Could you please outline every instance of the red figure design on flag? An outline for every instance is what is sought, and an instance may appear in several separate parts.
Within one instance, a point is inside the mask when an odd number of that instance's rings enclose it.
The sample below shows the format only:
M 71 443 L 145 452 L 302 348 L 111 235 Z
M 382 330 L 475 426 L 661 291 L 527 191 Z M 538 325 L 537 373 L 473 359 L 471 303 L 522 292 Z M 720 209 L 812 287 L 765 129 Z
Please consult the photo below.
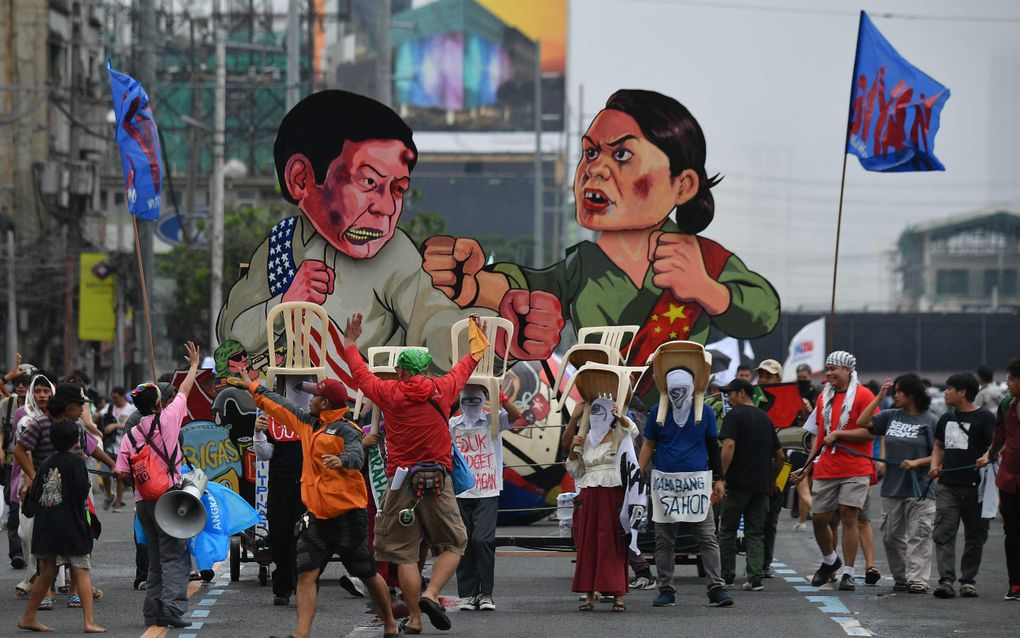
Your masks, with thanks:
M 138 144 L 145 154 L 148 160 L 155 191 L 158 195 L 161 187 L 159 157 L 159 146 L 157 129 L 151 118 L 151 113 L 147 106 L 142 109 L 140 97 L 136 97 L 131 102 L 123 121 L 123 128 Z M 133 185 L 133 174 L 129 179 L 129 184 Z M 128 98 L 126 93 L 124 99 Z

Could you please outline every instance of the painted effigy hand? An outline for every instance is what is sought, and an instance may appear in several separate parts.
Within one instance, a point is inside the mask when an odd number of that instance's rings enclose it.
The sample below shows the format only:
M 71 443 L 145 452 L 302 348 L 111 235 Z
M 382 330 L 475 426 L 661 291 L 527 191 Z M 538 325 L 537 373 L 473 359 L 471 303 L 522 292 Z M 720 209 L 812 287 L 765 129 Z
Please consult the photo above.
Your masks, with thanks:
M 649 259 L 654 274 L 652 284 L 664 290 L 669 290 L 677 300 L 699 303 L 711 315 L 722 314 L 730 305 L 730 291 L 708 274 L 697 236 L 689 234 L 669 232 L 656 232 L 651 235 L 649 245 Z
M 485 264 L 485 254 L 479 242 L 470 238 L 456 238 L 448 236 L 434 236 L 427 239 L 424 244 L 423 261 L 423 268 L 432 278 L 434 287 L 443 293 L 461 308 L 472 306 L 478 298 L 479 290 L 477 276 Z
M 504 294 L 499 307 L 500 316 L 509 320 L 514 324 L 514 336 L 509 344 L 503 343 L 497 344 L 497 353 L 502 357 L 508 356 L 520 360 L 541 360 L 550 357 L 559 340 L 560 332 L 565 324 L 562 314 L 562 307 L 558 298 L 548 292 L 513 289 Z

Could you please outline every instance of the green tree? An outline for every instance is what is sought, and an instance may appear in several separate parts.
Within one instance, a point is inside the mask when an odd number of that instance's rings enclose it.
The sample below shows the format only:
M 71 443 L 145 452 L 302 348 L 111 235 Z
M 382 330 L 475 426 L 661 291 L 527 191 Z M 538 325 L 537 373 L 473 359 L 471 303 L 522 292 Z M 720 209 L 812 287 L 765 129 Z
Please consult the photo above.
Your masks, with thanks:
M 210 259 L 207 245 L 191 246 L 177 244 L 169 253 L 157 256 L 156 265 L 158 274 L 174 281 L 175 293 L 166 313 L 168 338 L 174 343 L 182 343 L 186 340 L 198 338 L 204 341 L 210 326 L 209 306 L 210 292 Z M 281 204 L 268 207 L 233 206 L 227 209 L 224 216 L 224 253 L 223 296 L 225 300 L 231 286 L 236 282 L 242 272 L 242 265 L 247 264 L 255 250 L 265 240 L 274 224 L 283 216 L 285 206 Z M 203 230 L 204 221 L 197 226 Z

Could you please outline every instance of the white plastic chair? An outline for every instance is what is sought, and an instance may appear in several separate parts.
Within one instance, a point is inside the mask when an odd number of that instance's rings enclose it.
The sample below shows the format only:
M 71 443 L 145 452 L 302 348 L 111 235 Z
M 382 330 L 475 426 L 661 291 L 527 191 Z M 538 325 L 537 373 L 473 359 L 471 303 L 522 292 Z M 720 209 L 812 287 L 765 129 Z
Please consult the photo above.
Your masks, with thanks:
M 327 313 L 320 305 L 307 302 L 284 302 L 270 308 L 267 314 L 267 342 L 272 352 L 276 343 L 275 326 L 278 318 L 282 316 L 284 323 L 286 357 L 283 366 L 276 366 L 274 356 L 271 365 L 265 369 L 267 387 L 274 387 L 276 374 L 301 375 L 315 375 L 319 381 L 328 377 L 325 364 L 328 333 L 330 326 L 330 320 Z M 318 342 L 319 365 L 313 365 L 311 358 L 311 348 L 314 341 Z M 314 339 L 312 333 L 315 318 L 318 318 L 318 338 Z
M 484 352 L 467 384 L 485 387 L 488 391 L 490 403 L 490 422 L 493 428 L 498 428 L 499 416 L 499 399 L 501 384 L 507 368 L 507 362 L 505 358 L 497 362 L 495 347 L 501 332 L 505 334 L 505 340 L 508 345 L 514 337 L 514 330 L 512 322 L 506 319 L 495 317 L 483 317 L 482 321 L 485 325 L 485 333 L 490 345 Z M 464 319 L 455 323 L 451 329 L 451 346 L 453 362 L 458 362 L 468 349 L 461 350 L 461 342 L 467 345 L 467 335 L 470 319 Z
M 374 346 L 367 349 L 367 367 L 369 371 L 384 380 L 397 378 L 396 362 L 400 354 L 406 350 L 415 349 L 428 351 L 427 348 L 411 346 Z M 352 419 L 356 421 L 360 418 L 365 399 L 363 391 L 359 389 L 356 396 L 355 405 L 352 412 Z M 373 433 L 379 421 L 380 413 L 378 407 L 373 404 L 372 419 Z
M 611 365 L 624 365 L 628 360 L 634 337 L 641 327 L 636 325 L 623 325 L 621 326 L 601 326 L 582 328 L 578 331 L 578 343 L 568 349 L 557 372 L 552 391 L 551 413 L 559 413 L 565 399 L 557 400 L 557 397 L 565 397 L 566 393 L 561 394 L 559 390 L 568 365 L 572 365 L 577 369 L 589 361 Z M 628 344 L 625 351 L 621 350 L 621 343 L 629 337 Z

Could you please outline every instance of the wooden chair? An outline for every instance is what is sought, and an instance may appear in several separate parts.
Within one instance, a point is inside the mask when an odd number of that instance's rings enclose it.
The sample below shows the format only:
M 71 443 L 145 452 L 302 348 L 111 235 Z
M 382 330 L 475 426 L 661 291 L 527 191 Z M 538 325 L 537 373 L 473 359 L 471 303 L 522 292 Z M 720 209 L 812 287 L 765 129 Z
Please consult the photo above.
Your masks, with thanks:
M 277 341 L 275 326 L 279 318 L 283 317 L 286 355 L 283 366 L 275 366 L 275 356 L 265 370 L 266 378 L 266 386 L 271 388 L 275 386 L 275 378 L 276 374 L 299 375 L 314 375 L 320 380 L 325 379 L 327 375 L 325 364 L 327 341 L 330 325 L 330 320 L 325 310 L 319 305 L 307 302 L 284 302 L 270 308 L 267 314 L 267 342 L 271 350 Z M 313 365 L 310 354 L 313 342 L 318 342 L 319 365 Z M 314 319 L 318 317 L 317 340 L 311 331 L 316 328 Z

